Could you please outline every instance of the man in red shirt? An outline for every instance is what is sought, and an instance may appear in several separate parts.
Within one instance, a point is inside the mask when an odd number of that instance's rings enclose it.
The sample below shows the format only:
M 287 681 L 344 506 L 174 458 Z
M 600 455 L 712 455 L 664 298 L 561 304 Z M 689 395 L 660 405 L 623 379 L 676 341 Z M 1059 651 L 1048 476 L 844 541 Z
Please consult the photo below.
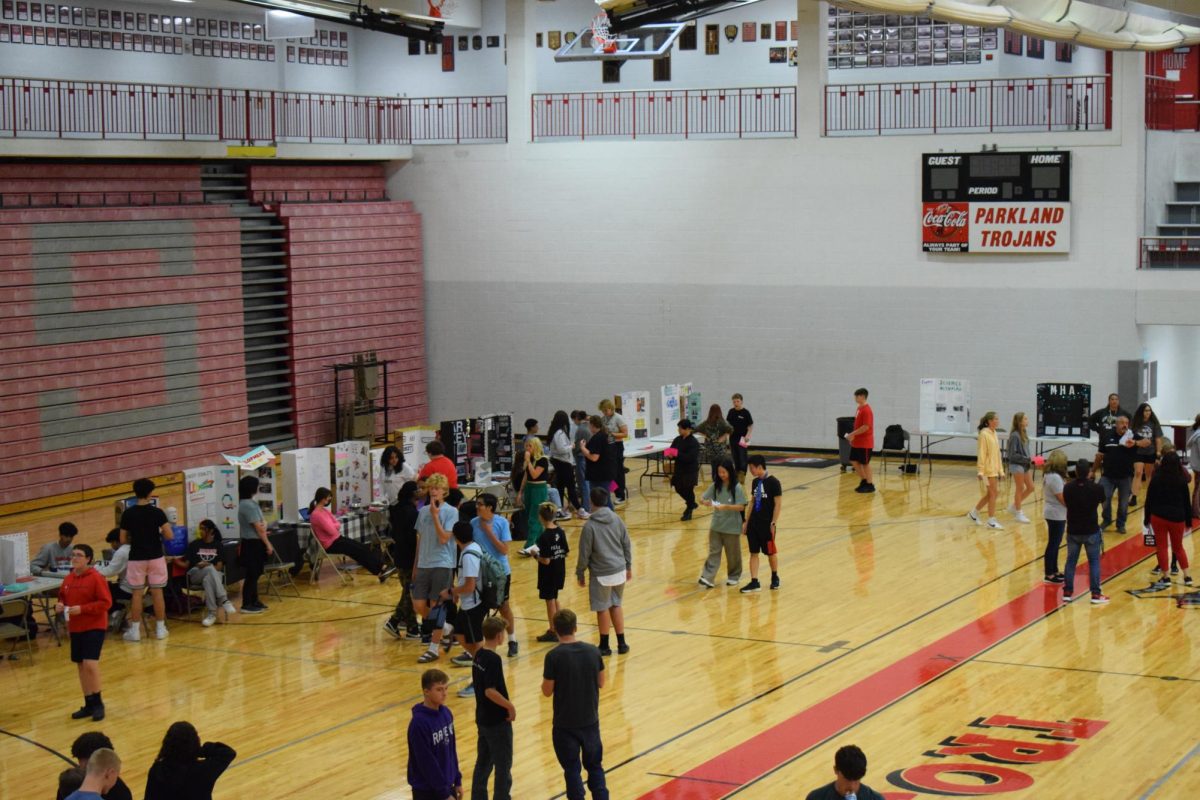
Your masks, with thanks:
M 445 476 L 451 489 L 458 489 L 458 475 L 453 461 L 444 455 L 444 445 L 439 441 L 435 440 L 426 444 L 426 452 L 430 459 L 421 469 L 418 474 L 418 484 L 423 486 L 426 478 L 435 473 L 439 473 Z
M 872 480 L 872 473 L 869 465 L 874 444 L 874 431 L 873 412 L 867 401 L 869 391 L 865 388 L 860 388 L 855 391 L 854 396 L 857 407 L 853 430 L 845 435 L 851 446 L 850 461 L 861 482 L 855 491 L 859 493 L 874 493 L 875 489 Z

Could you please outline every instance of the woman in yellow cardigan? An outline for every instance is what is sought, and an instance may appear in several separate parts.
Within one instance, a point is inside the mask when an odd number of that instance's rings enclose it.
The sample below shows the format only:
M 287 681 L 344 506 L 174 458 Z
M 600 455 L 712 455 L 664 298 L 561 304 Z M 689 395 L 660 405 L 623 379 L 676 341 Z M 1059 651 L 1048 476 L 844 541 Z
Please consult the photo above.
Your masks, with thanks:
M 980 420 L 978 430 L 977 470 L 978 478 L 986 483 L 986 490 L 984 495 L 968 515 L 977 524 L 982 524 L 978 514 L 986 505 L 988 513 L 987 527 L 998 530 L 1004 527 L 994 518 L 999 485 L 999 480 L 1003 474 L 1000 446 L 995 431 L 1000 421 L 995 411 L 987 411 Z

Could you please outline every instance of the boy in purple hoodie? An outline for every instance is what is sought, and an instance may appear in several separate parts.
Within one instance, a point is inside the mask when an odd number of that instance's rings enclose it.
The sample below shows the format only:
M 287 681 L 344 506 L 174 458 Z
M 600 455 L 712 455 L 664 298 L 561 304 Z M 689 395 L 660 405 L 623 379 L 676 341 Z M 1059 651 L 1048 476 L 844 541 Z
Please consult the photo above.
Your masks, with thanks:
M 452 712 L 445 705 L 449 679 L 445 672 L 430 668 L 423 673 L 421 681 L 424 700 L 412 708 L 412 718 L 408 730 L 408 757 L 407 778 L 412 790 L 412 800 L 462 800 L 463 793 L 461 773 L 459 769 Z

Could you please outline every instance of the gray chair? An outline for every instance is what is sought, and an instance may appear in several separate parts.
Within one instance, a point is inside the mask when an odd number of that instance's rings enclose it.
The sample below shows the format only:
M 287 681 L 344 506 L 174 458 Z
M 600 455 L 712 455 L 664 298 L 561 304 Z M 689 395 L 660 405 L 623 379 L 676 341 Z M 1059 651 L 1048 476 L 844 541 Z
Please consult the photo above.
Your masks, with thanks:
M 15 649 L 17 640 L 24 639 L 32 663 L 33 656 L 32 637 L 28 624 L 28 617 L 30 606 L 28 599 L 16 599 L 0 603 L 0 618 L 14 618 L 18 622 L 6 622 L 0 623 L 0 640 L 9 639 L 14 640 L 10 649 L 10 659 Z
M 319 574 L 324 564 L 328 563 L 334 570 L 341 584 L 348 585 L 353 584 L 353 579 L 348 570 L 338 564 L 326 550 L 315 533 L 311 537 L 309 543 L 309 559 L 311 566 L 310 583 L 316 583 L 319 578 Z
M 297 597 L 301 596 L 298 587 L 293 580 L 291 572 L 295 566 L 293 562 L 284 562 L 277 551 L 273 551 L 270 559 L 264 566 L 264 575 L 267 580 L 266 588 L 268 593 L 272 595 L 277 599 L 282 601 L 280 589 L 284 587 L 290 587 Z

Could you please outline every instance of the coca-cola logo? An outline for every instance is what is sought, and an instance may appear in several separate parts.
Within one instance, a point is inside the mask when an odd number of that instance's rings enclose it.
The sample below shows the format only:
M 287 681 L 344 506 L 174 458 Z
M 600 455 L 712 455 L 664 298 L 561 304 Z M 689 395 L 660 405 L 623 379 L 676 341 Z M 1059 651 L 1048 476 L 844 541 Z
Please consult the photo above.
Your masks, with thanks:
M 927 229 L 932 227 L 934 235 L 940 238 L 949 238 L 967 227 L 968 217 L 966 210 L 955 207 L 951 204 L 944 203 L 932 208 L 927 208 L 923 217 L 923 224 Z

